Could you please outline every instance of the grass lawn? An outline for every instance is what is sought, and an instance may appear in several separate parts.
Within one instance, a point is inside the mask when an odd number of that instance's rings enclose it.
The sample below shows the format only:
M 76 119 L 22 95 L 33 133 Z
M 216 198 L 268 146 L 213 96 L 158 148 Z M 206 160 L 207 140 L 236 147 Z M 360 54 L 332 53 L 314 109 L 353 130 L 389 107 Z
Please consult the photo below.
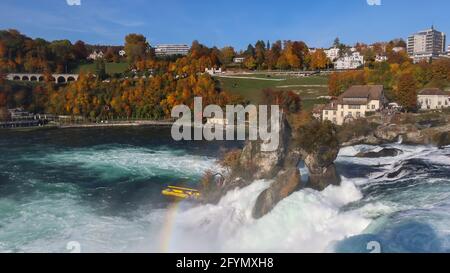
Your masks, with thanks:
M 328 94 L 328 78 L 325 76 L 297 77 L 289 77 L 275 76 L 267 77 L 267 74 L 260 73 L 262 74 L 240 75 L 233 75 L 237 78 L 226 78 L 216 77 L 220 82 L 223 89 L 233 94 L 239 95 L 255 104 L 259 104 L 262 100 L 262 90 L 269 88 L 280 90 L 293 91 L 299 94 L 306 104 L 306 100 L 310 104 L 320 96 L 324 96 Z M 253 78 L 257 78 L 260 77 L 266 79 L 284 79 L 281 81 L 259 80 Z M 245 77 L 250 77 L 254 79 L 245 79 Z
M 128 68 L 130 63 L 126 62 L 122 62 L 120 63 L 106 63 L 106 73 L 111 75 L 117 73 L 121 73 L 125 72 Z M 74 73 L 78 73 L 82 71 L 88 73 L 95 73 L 96 67 L 96 63 L 91 63 L 93 64 L 88 64 L 80 65 L 76 70 L 75 68 Z

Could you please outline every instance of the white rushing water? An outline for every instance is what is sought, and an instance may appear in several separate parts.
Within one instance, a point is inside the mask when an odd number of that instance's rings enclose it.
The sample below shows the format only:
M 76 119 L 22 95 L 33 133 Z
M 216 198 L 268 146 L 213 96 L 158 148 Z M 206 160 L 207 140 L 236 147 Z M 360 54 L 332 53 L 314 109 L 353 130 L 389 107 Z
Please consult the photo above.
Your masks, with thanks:
M 436 168 L 450 165 L 449 149 L 440 150 L 429 147 L 414 147 L 397 144 L 392 146 L 405 152 L 394 158 L 366 159 L 352 157 L 359 151 L 377 148 L 368 146 L 349 147 L 342 150 L 336 162 L 347 168 L 375 167 L 375 170 L 353 177 L 344 177 L 341 186 L 331 186 L 322 192 L 306 189 L 297 192 L 280 202 L 273 211 L 261 219 L 255 220 L 250 216 L 257 196 L 270 185 L 271 181 L 256 181 L 248 187 L 230 192 L 216 205 L 195 206 L 183 204 L 176 208 L 155 208 L 143 205 L 128 215 L 110 213 L 106 214 L 99 213 L 96 206 L 88 205 L 80 195 L 80 189 L 74 184 L 58 183 L 42 186 L 38 178 L 28 177 L 26 182 L 33 191 L 22 198 L 5 197 L 0 200 L 0 252 L 67 252 L 67 244 L 74 241 L 80 243 L 82 252 L 314 252 L 336 252 L 336 245 L 354 236 L 369 233 L 381 234 L 406 218 L 418 220 L 430 225 L 440 242 L 439 247 L 447 247 L 450 219 L 450 192 L 445 175 L 434 177 L 426 172 L 417 172 L 406 167 L 408 160 L 419 159 Z M 216 166 L 214 160 L 199 156 L 187 155 L 179 151 L 162 150 L 128 147 L 102 147 L 95 149 L 81 149 L 51 154 L 45 157 L 28 158 L 26 162 L 39 160 L 41 164 L 58 168 L 76 166 L 103 179 L 120 179 L 127 176 L 172 175 L 179 177 L 199 176 L 203 171 Z M 24 179 L 18 174 L 10 174 L 18 179 Z M 394 177 L 386 176 L 398 170 Z M 412 180 L 403 187 L 401 183 Z M 417 210 L 429 210 L 422 213 Z

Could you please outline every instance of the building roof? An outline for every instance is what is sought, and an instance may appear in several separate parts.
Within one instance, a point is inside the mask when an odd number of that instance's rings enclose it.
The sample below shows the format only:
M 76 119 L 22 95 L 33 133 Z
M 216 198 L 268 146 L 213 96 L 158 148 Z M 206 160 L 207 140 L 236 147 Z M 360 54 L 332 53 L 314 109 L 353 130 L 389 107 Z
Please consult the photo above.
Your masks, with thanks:
M 337 110 L 338 104 L 343 105 L 365 105 L 371 100 L 381 100 L 383 95 L 384 89 L 383 85 L 356 85 L 351 87 L 345 92 L 335 100 L 326 105 L 323 110 Z
M 363 105 L 367 104 L 370 100 L 381 100 L 383 95 L 384 89 L 382 85 L 356 85 L 352 86 L 338 98 L 338 103 L 348 105 Z
M 372 100 L 381 100 L 384 89 L 382 85 L 354 85 L 356 86 L 351 86 L 348 90 L 341 95 L 340 98 L 344 99 L 345 98 L 366 98 Z
M 441 96 L 449 95 L 449 93 L 447 93 L 438 88 L 428 88 L 421 90 L 419 93 L 419 95 L 432 95 Z

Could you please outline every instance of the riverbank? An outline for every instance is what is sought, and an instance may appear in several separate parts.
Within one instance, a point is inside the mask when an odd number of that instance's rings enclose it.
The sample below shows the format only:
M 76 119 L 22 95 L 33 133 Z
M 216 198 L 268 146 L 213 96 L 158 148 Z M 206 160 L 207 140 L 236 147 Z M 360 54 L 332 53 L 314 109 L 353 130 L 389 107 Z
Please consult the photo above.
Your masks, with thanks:
M 124 127 L 146 126 L 163 127 L 169 127 L 173 125 L 173 121 L 155 121 L 137 120 L 135 121 L 131 121 L 100 123 L 80 123 L 78 124 L 74 123 L 70 124 L 66 124 L 50 123 L 45 125 L 39 126 L 18 127 L 0 128 L 0 130 L 17 131 L 31 131 L 49 129 L 58 129 L 81 128 L 101 128 Z
M 65 124 L 59 125 L 56 127 L 62 129 L 71 128 L 99 128 L 106 127 L 104 128 L 115 127 L 123 127 L 144 126 L 166 127 L 172 126 L 174 122 L 170 121 L 145 121 L 141 120 L 143 121 L 131 121 L 117 122 L 99 123 L 95 123 L 73 124 Z

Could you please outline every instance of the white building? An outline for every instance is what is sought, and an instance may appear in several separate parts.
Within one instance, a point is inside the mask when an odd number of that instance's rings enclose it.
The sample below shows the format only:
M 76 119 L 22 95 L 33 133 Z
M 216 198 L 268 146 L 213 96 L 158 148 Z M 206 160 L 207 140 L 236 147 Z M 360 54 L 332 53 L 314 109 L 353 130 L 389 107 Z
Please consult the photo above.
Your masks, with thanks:
M 403 51 L 407 50 L 403 47 L 394 47 L 392 50 L 397 53 L 401 52 L 402 51 Z
M 233 62 L 238 64 L 246 62 L 245 61 L 245 57 L 235 57 L 233 60 Z
M 93 51 L 87 58 L 88 60 L 92 60 L 103 59 L 104 57 L 104 53 L 101 51 Z
M 205 68 L 205 72 L 209 74 L 210 75 L 221 74 L 222 72 L 222 68 L 217 68 L 219 69 L 213 68 L 209 68 L 211 69 Z
M 424 30 L 419 32 L 412 35 L 408 38 L 407 49 L 409 56 L 413 59 L 415 63 L 419 62 L 423 60 L 429 61 L 433 58 L 439 57 L 441 55 L 445 54 L 446 50 L 446 35 L 442 32 L 436 31 L 432 25 L 431 29 Z
M 362 56 L 359 52 L 355 51 L 354 52 L 345 56 L 338 58 L 334 63 L 334 65 L 335 69 L 342 70 L 352 69 L 356 69 L 364 65 L 364 56 Z
M 158 56 L 162 56 L 181 55 L 187 55 L 189 52 L 190 48 L 188 45 L 182 44 L 160 44 L 162 45 L 157 45 L 155 48 L 155 54 Z
M 419 92 L 418 97 L 418 105 L 421 110 L 427 110 L 447 108 L 450 107 L 450 93 L 447 93 L 437 88 L 427 88 L 429 89 L 424 89 Z
M 333 62 L 338 58 L 340 53 L 340 49 L 335 47 L 332 48 L 324 50 L 325 53 L 328 59 L 329 59 Z
M 387 101 L 384 94 L 384 89 L 382 85 L 369 85 L 363 86 L 352 86 L 337 99 L 326 106 L 322 111 L 322 120 L 328 120 L 338 125 L 342 125 L 346 122 L 352 121 L 359 118 L 365 118 L 368 112 L 375 112 L 383 109 Z
M 387 59 L 387 56 L 381 55 L 377 55 L 375 59 L 375 62 L 383 62 L 387 61 L 388 57 Z
M 13 119 L 21 119 L 32 118 L 33 116 L 32 114 L 26 111 L 22 108 L 16 108 L 14 109 L 8 109 L 9 114 L 12 120 Z

